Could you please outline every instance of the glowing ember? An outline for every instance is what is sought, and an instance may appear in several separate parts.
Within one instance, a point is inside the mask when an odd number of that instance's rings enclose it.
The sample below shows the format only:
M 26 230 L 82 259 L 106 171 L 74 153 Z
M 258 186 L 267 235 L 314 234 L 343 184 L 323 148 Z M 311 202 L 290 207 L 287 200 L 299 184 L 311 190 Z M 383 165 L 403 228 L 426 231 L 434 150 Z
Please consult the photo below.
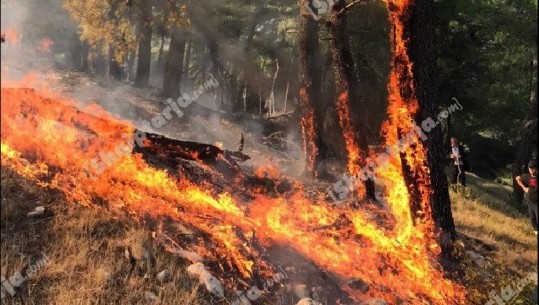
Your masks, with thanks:
M 254 171 L 255 175 L 261 178 L 263 178 L 278 179 L 282 177 L 282 175 L 279 169 L 274 166 L 270 164 L 266 165 L 257 167 Z

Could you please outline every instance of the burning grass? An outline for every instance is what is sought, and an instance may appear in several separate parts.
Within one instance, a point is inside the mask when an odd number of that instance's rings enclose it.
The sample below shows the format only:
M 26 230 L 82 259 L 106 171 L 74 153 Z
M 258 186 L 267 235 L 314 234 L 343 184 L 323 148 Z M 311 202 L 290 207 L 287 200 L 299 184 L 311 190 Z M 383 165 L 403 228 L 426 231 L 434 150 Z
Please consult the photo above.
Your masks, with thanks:
M 417 303 L 458 304 L 463 302 L 465 293 L 462 287 L 445 278 L 444 271 L 435 261 L 439 252 L 426 223 L 413 227 L 407 205 L 406 192 L 397 168 L 388 167 L 383 177 L 389 182 L 387 202 L 390 207 L 385 213 L 391 213 L 397 219 L 394 231 L 377 223 L 368 212 L 344 207 L 333 207 L 326 202 L 306 195 L 301 184 L 293 182 L 294 188 L 281 193 L 240 196 L 234 191 L 242 181 L 240 177 L 231 180 L 229 188 L 218 190 L 210 184 L 200 184 L 186 178 L 181 169 L 160 170 L 151 166 L 139 155 L 126 156 L 93 180 L 88 176 L 85 162 L 100 151 L 108 151 L 124 140 L 121 135 L 134 129 L 130 124 L 113 118 L 94 106 L 92 113 L 102 113 L 100 118 L 74 110 L 71 102 L 58 97 L 48 99 L 32 89 L 2 89 L 2 158 L 6 165 L 42 186 L 61 190 L 71 202 L 90 206 L 101 204 L 113 210 L 121 210 L 137 220 L 150 219 L 154 221 L 168 219 L 194 228 L 203 235 L 203 242 L 185 243 L 186 249 L 202 255 L 216 274 L 222 274 L 226 287 L 245 289 L 239 280 L 252 281 L 251 285 L 268 276 L 276 269 L 264 249 L 271 246 L 288 246 L 305 259 L 311 261 L 321 270 L 330 274 L 341 289 L 333 297 L 346 296 L 358 300 L 375 297 L 384 298 L 391 304 L 406 300 Z M 369 290 L 354 290 L 346 283 L 353 279 L 361 279 L 369 286 Z

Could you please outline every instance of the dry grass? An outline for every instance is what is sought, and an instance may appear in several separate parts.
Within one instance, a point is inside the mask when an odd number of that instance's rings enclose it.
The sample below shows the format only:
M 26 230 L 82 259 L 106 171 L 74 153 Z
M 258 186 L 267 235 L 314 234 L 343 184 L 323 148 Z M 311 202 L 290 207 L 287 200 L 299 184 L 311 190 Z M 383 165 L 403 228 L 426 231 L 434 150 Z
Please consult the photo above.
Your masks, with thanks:
M 13 297 L 4 290 L 5 296 L 1 304 L 151 304 L 184 304 L 194 305 L 210 303 L 211 297 L 205 294 L 197 285 L 187 278 L 185 270 L 186 265 L 177 258 L 159 249 L 151 243 L 148 232 L 124 217 L 117 217 L 106 211 L 77 206 L 66 202 L 60 193 L 49 190 L 45 191 L 41 188 L 29 183 L 12 172 L 2 167 L 1 238 L 1 265 L 2 275 L 8 278 L 18 272 L 24 275 L 29 265 L 34 264 L 46 255 L 51 262 L 15 289 L 16 293 Z M 131 247 L 135 257 L 140 258 L 143 244 L 154 257 L 154 261 L 141 259 L 134 266 L 124 255 L 126 247 Z M 173 274 L 171 283 L 163 284 L 156 280 L 156 274 L 165 268 Z M 46 206 L 46 213 L 38 218 L 32 219 L 27 217 L 26 213 L 41 205 Z M 152 291 L 158 298 L 158 302 L 153 302 L 145 295 Z
M 497 183 L 484 180 L 472 174 L 468 174 L 469 191 L 463 194 L 451 193 L 453 214 L 458 231 L 472 238 L 480 240 L 494 248 L 493 257 L 511 268 L 514 272 L 521 273 L 529 271 L 532 267 L 537 265 L 537 237 L 533 232 L 528 216 L 523 208 L 518 205 L 511 196 L 511 188 Z
M 465 271 L 463 282 L 468 289 L 470 304 L 485 304 L 489 299 L 488 295 L 492 290 L 499 294 L 503 286 L 515 287 L 515 283 L 521 280 L 530 273 L 537 273 L 537 249 L 538 245 L 537 236 L 534 234 L 526 212 L 526 208 L 522 204 L 515 201 L 511 195 L 511 188 L 501 184 L 485 180 L 472 174 L 468 174 L 468 189 L 455 188 L 450 192 L 453 214 L 457 229 L 465 242 L 465 250 L 470 250 L 486 257 L 486 264 L 480 266 L 467 257 L 463 259 L 462 264 Z M 522 291 L 517 298 L 508 304 L 538 304 L 533 295 L 537 288 L 537 280 Z

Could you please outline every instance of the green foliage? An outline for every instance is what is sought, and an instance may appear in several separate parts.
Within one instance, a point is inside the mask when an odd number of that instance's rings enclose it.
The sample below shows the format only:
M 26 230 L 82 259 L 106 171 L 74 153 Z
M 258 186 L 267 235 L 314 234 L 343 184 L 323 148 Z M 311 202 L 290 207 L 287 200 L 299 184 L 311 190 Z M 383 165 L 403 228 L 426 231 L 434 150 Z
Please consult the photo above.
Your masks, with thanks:
M 504 167 L 512 161 L 517 135 L 527 111 L 531 87 L 532 70 L 531 62 L 537 51 L 537 0 L 521 0 L 439 0 L 437 2 L 439 22 L 438 32 L 439 50 L 439 63 L 441 71 L 441 82 L 440 95 L 441 103 L 449 104 L 452 97 L 457 97 L 465 109 L 451 118 L 450 133 L 471 144 L 471 158 L 476 157 L 476 169 L 482 172 L 492 173 L 495 169 Z

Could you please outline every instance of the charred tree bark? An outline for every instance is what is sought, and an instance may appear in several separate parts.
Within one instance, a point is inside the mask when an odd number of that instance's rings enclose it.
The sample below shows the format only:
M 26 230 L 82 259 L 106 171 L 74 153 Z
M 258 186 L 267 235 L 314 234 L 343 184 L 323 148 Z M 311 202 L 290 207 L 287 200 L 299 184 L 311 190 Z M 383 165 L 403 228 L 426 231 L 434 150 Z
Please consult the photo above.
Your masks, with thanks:
M 435 6 L 433 0 L 416 0 L 411 9 L 411 14 L 408 25 L 410 32 L 409 48 L 410 58 L 413 64 L 413 73 L 415 81 L 416 95 L 420 109 L 417 119 L 419 127 L 424 119 L 437 117 L 437 95 L 438 89 L 435 33 L 436 29 L 435 20 Z M 427 161 L 430 171 L 430 187 L 431 191 L 430 198 L 433 219 L 437 230 L 441 231 L 440 238 L 440 244 L 444 254 L 449 254 L 452 248 L 451 244 L 457 237 L 451 209 L 451 204 L 449 196 L 447 179 L 444 171 L 445 155 L 443 136 L 441 128 L 433 128 L 428 135 L 428 139 L 424 144 L 427 150 Z
M 334 5 L 332 9 L 326 25 L 329 31 L 330 50 L 332 57 L 332 64 L 335 76 L 336 89 L 338 94 L 342 94 L 344 92 L 348 92 L 348 96 L 347 101 L 350 108 L 352 104 L 360 100 L 357 95 L 357 81 L 353 75 L 354 69 L 354 63 L 349 43 L 349 38 L 347 26 L 347 15 L 345 9 L 345 0 L 338 0 Z M 368 147 L 366 139 L 366 133 L 363 127 L 359 127 L 357 131 L 358 135 L 356 140 L 362 150 L 365 152 Z M 364 120 L 358 120 L 350 113 L 353 122 L 358 122 Z M 360 106 L 358 110 L 362 112 L 364 107 Z
M 317 177 L 317 170 L 320 160 L 320 134 L 319 125 L 321 122 L 321 117 L 317 115 L 315 102 L 319 100 L 321 93 L 321 84 L 319 76 L 320 75 L 318 67 L 320 66 L 319 51 L 319 25 L 312 17 L 305 7 L 309 0 L 302 0 L 298 2 L 300 6 L 299 27 L 299 43 L 300 47 L 299 56 L 300 99 L 301 115 L 302 115 L 301 124 L 304 141 L 304 147 L 306 155 L 306 171 L 313 176 Z
M 346 4 L 344 0 L 337 0 L 333 6 L 326 24 L 329 31 L 330 49 L 332 57 L 332 64 L 335 76 L 336 91 L 338 95 L 337 110 L 339 117 L 339 121 L 345 140 L 348 149 L 352 146 L 356 146 L 359 150 L 360 155 L 357 161 L 363 163 L 362 161 L 365 157 L 368 150 L 366 120 L 363 118 L 359 119 L 356 113 L 366 113 L 357 93 L 357 85 L 358 81 L 354 76 L 354 63 L 349 43 L 349 38 L 347 24 Z M 369 179 L 365 181 L 366 198 L 375 200 L 374 180 Z M 356 164 L 358 170 L 367 164 Z M 352 111 L 352 104 L 356 105 L 356 111 Z M 348 150 L 348 157 L 351 158 L 352 153 Z
M 518 201 L 522 201 L 524 195 L 523 191 L 516 182 L 515 178 L 520 175 L 527 172 L 527 162 L 537 158 L 537 109 L 537 86 L 538 72 L 537 70 L 538 66 L 537 55 L 535 54 L 532 63 L 532 69 L 531 90 L 529 107 L 529 111 L 528 111 L 519 135 L 519 142 L 512 170 L 513 184 L 513 194 L 517 199 Z
M 153 5 L 152 0 L 142 0 L 140 3 L 141 14 L 139 22 L 139 35 L 138 58 L 136 75 L 134 84 L 138 87 L 143 87 L 149 84 L 151 60 L 151 51 L 152 29 L 151 22 Z
M 172 35 L 168 54 L 165 66 L 165 70 L 163 90 L 166 97 L 175 99 L 181 95 L 180 85 L 182 78 L 183 70 L 182 72 L 186 41 L 186 30 L 182 28 L 177 27 L 172 30 L 171 36 Z

